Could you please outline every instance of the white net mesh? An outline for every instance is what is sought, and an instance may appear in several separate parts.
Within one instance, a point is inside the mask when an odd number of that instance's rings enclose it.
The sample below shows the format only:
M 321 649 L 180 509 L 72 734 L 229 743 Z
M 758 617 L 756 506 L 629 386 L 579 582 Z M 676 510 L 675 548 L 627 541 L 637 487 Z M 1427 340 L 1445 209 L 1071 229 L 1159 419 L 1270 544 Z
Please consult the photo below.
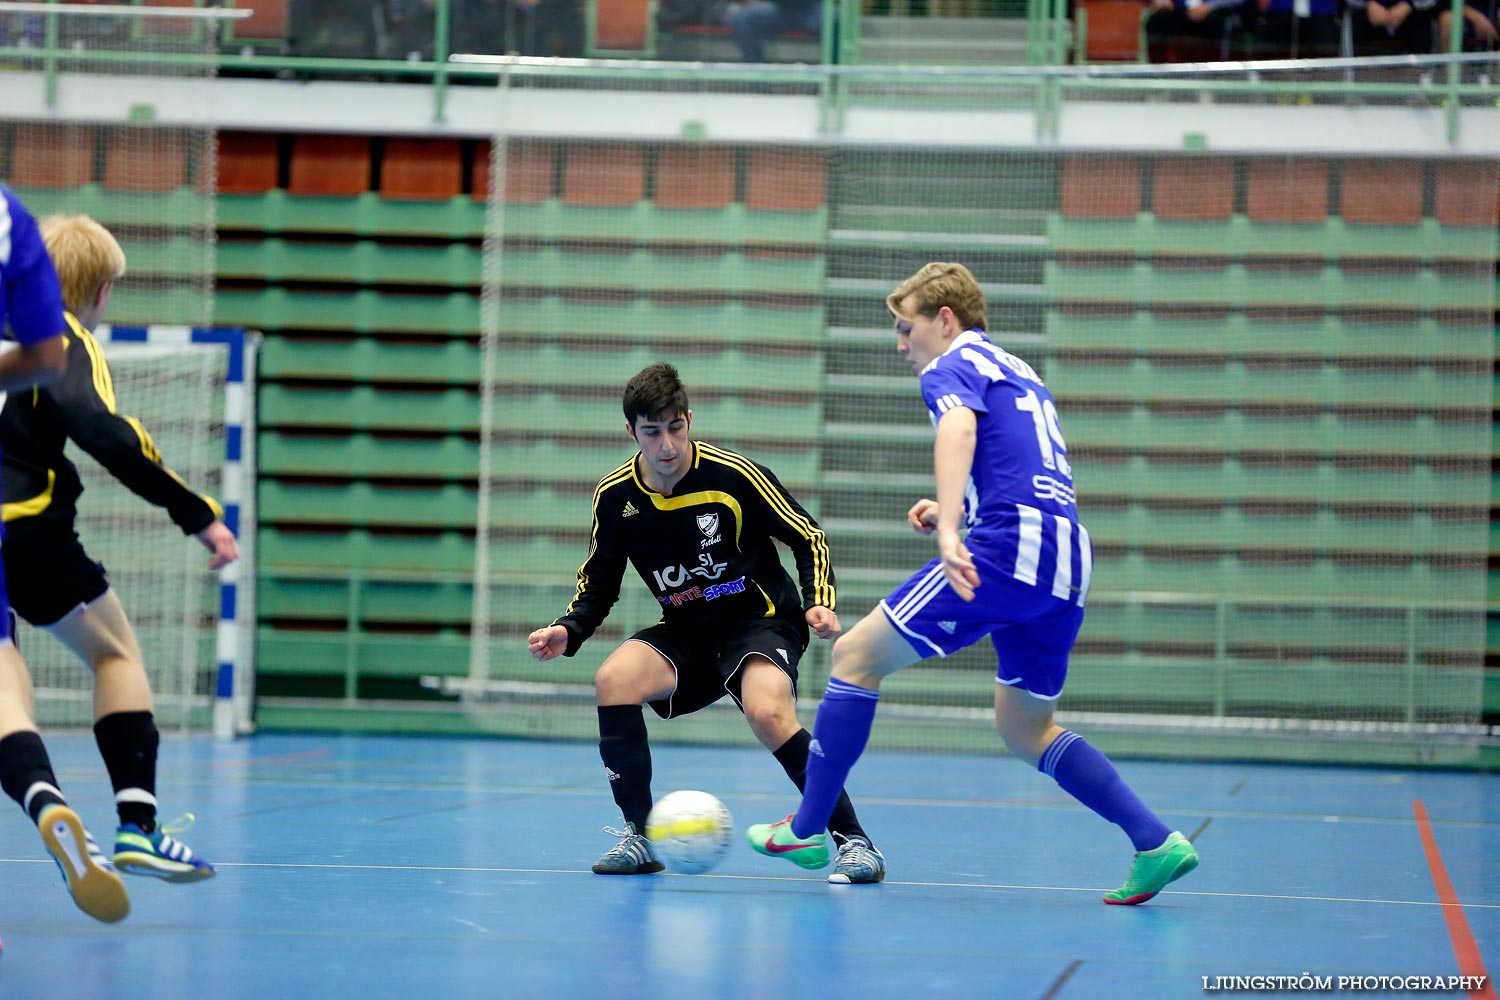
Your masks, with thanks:
M 8 71 L 0 96 L 0 176 L 38 216 L 83 214 L 95 218 L 116 236 L 127 256 L 127 275 L 115 284 L 106 322 L 121 326 L 172 324 L 209 326 L 213 318 L 216 142 L 210 81 L 216 73 L 218 27 L 210 13 L 172 4 L 142 3 L 139 10 L 97 10 L 85 5 L 0 5 L 0 41 Z M 104 563 L 138 635 L 163 726 L 206 725 L 215 656 L 216 593 L 199 546 L 181 536 L 164 514 L 115 483 L 93 460 L 69 447 L 87 488 L 80 505 L 79 533 L 91 556 Z M 197 490 L 220 495 L 226 357 L 223 348 L 105 345 L 122 413 L 141 418 L 169 465 Z M 43 725 L 88 725 L 92 720 L 88 671 L 51 638 L 24 629 L 20 640 L 38 689 L 38 716 Z
M 86 489 L 79 505 L 78 534 L 90 556 L 104 565 L 110 582 L 131 620 L 153 688 L 158 723 L 164 728 L 207 727 L 215 677 L 215 625 L 217 620 L 218 576 L 206 570 L 206 552 L 192 539 L 184 538 L 163 512 L 130 492 L 87 455 L 70 444 L 67 455 L 79 468 Z M 223 398 L 227 356 L 222 348 L 203 346 L 163 346 L 115 342 L 104 344 L 121 413 L 138 418 L 151 434 L 166 464 L 196 489 L 214 496 L 222 495 Z M 18 641 L 36 687 L 38 723 L 55 726 L 89 726 L 93 722 L 89 669 L 53 638 L 22 624 Z
M 1041 369 L 1058 401 L 1096 558 L 1093 592 L 1061 710 L 1118 750 L 1324 759 L 1459 759 L 1472 754 L 1481 698 L 1496 236 L 1500 183 L 1495 158 L 1391 160 L 1246 148 L 1234 152 L 1162 153 L 1129 143 L 1111 153 L 1021 151 L 1004 139 L 1007 110 L 1038 99 L 1035 81 L 910 73 L 831 80 L 842 142 L 752 142 L 759 113 L 797 114 L 800 77 L 740 86 L 706 73 L 660 81 L 638 73 L 573 81 L 522 75 L 502 82 L 487 238 L 482 502 L 472 677 L 459 687 L 473 716 L 495 731 L 590 738 L 595 731 L 591 672 L 620 639 L 657 618 L 654 600 L 627 572 L 621 603 L 576 660 L 532 663 L 523 637 L 564 610 L 587 549 L 593 484 L 632 453 L 618 405 L 624 381 L 654 359 L 676 363 L 691 391 L 698 438 L 742 450 L 772 467 L 828 530 L 847 626 L 933 553 L 902 524 L 906 506 L 931 490 L 931 428 L 914 386 L 895 356 L 883 295 L 929 259 L 963 260 L 985 285 L 991 336 Z M 992 747 L 993 652 L 986 645 L 900 673 L 885 684 L 876 742 L 915 749 Z M 566 134 L 536 112 L 586 98 L 606 117 L 612 100 L 649 111 L 622 118 L 617 141 Z M 1241 93 L 1227 103 L 1303 107 L 1323 103 L 1322 78 L 1294 65 L 1259 100 Z M 745 741 L 749 733 L 726 709 L 658 727 L 656 739 Z M 1058 117 L 1130 114 L 1108 85 L 1079 76 Z M 816 642 L 803 661 L 802 700 L 811 709 L 826 682 L 827 647 Z M 1216 98 L 1173 81 L 1159 99 L 1202 107 Z M 682 99 L 686 141 L 661 135 Z

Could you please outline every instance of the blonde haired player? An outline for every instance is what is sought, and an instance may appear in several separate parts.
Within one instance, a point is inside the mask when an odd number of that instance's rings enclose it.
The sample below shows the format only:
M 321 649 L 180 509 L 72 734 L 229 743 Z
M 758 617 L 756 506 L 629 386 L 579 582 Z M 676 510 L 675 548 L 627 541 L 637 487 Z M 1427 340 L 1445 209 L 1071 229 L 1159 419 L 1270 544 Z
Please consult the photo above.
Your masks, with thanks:
M 130 909 L 125 888 L 61 793 L 48 753 L 32 718 L 30 677 L 13 639 L 4 574 L 0 572 L 0 787 L 15 800 L 37 826 L 48 851 L 54 858 L 79 909 L 107 923 L 122 919 Z M 0 355 L 0 393 L 53 383 L 63 374 L 65 361 L 63 306 L 57 278 L 31 214 L 9 190 L 0 184 L 0 329 L 7 326 L 16 346 Z
M 155 788 L 158 733 L 154 722 L 151 690 L 135 635 L 103 566 L 87 555 L 75 531 L 76 507 L 82 488 L 77 469 L 63 452 L 70 439 L 137 495 L 164 509 L 185 534 L 192 535 L 210 551 L 210 567 L 218 570 L 239 557 L 237 542 L 214 499 L 191 491 L 163 462 L 154 441 L 140 421 L 119 412 L 108 365 L 92 332 L 108 308 L 113 284 L 125 274 L 126 258 L 114 236 L 90 217 L 49 217 L 41 221 L 42 236 L 58 273 L 66 314 L 66 370 L 56 385 L 8 398 L 0 415 L 0 490 L 3 494 L 5 574 L 14 581 L 16 614 L 55 636 L 94 672 L 95 738 L 113 784 L 119 821 L 113 860 L 120 870 L 182 883 L 212 877 L 214 867 L 157 825 Z

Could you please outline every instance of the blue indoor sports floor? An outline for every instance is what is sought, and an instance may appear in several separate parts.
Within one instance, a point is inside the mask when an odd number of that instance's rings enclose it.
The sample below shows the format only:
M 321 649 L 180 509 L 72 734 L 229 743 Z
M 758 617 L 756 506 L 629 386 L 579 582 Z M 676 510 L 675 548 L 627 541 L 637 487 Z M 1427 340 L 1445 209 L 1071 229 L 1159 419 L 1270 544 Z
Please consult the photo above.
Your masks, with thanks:
M 191 809 L 198 825 L 182 838 L 220 867 L 216 879 L 185 887 L 129 878 L 134 912 L 114 927 L 95 923 L 73 907 L 33 828 L 12 803 L 0 803 L 0 997 L 4 1000 L 284 1000 L 288 998 L 755 998 L 1203 998 L 1218 976 L 1449 976 L 1500 968 L 1500 776 L 1325 767 L 1120 761 L 1122 773 L 1167 821 L 1195 838 L 1202 866 L 1145 906 L 1105 907 L 1099 893 L 1123 881 L 1130 859 L 1129 841 L 1032 770 L 1007 757 L 867 754 L 849 784 L 865 825 L 888 858 L 889 879 L 880 886 L 840 886 L 737 844 L 715 872 L 699 876 L 595 877 L 588 865 L 613 842 L 600 828 L 618 821 L 592 744 L 268 734 L 227 745 L 198 738 L 164 741 L 158 791 L 164 819 Z M 796 796 L 770 755 L 758 750 L 663 747 L 655 750 L 655 792 L 701 787 L 722 797 L 740 826 L 785 815 Z M 114 827 L 109 783 L 87 734 L 48 738 L 65 792 L 101 841 Z

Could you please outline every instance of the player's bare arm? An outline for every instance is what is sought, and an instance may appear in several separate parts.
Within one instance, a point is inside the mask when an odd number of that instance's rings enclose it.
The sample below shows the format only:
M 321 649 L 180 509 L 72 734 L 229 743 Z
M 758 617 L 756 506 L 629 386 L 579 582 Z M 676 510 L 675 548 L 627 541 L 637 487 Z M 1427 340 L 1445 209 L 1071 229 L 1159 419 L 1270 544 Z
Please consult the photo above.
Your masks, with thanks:
M 965 601 L 972 600 L 980 582 L 977 570 L 960 535 L 964 511 L 964 496 L 972 468 L 977 436 L 977 417 L 973 410 L 960 406 L 949 410 L 939 421 L 934 451 L 938 498 L 937 537 L 945 577 L 952 588 Z
M 567 647 L 568 637 L 567 629 L 560 625 L 550 625 L 533 631 L 528 638 L 530 655 L 537 661 L 548 661 L 562 654 Z
M 33 386 L 47 386 L 57 381 L 66 371 L 67 353 L 63 336 L 60 334 L 40 341 L 8 345 L 0 356 L 0 393 Z

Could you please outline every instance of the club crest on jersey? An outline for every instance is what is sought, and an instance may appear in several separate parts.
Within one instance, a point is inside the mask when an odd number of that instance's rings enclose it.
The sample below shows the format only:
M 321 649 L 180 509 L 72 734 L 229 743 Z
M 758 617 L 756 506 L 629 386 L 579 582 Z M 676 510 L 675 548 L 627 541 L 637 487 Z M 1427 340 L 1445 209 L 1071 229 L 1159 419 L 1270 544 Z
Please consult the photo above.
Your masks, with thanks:
M 702 533 L 706 536 L 711 536 L 718 532 L 719 524 L 719 514 L 716 512 L 708 513 L 697 515 L 696 522 Z

